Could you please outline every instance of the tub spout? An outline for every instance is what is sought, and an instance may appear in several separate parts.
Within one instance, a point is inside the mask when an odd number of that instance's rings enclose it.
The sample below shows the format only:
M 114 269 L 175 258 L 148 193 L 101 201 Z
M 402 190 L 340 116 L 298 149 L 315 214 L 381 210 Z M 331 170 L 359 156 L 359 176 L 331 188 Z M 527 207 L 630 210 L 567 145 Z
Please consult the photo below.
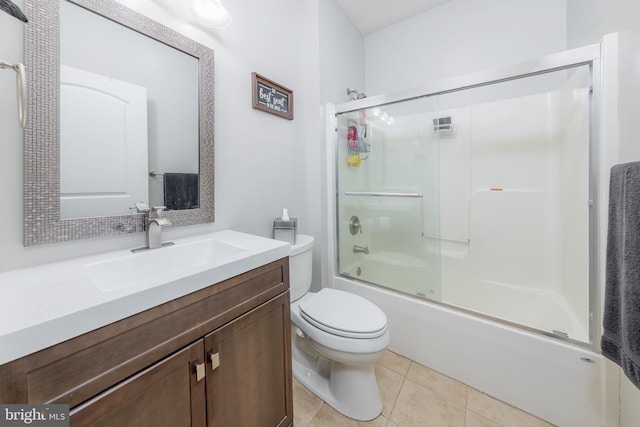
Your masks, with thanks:
M 354 245 L 353 247 L 353 251 L 354 253 L 358 253 L 369 254 L 369 250 L 367 246 L 362 246 Z

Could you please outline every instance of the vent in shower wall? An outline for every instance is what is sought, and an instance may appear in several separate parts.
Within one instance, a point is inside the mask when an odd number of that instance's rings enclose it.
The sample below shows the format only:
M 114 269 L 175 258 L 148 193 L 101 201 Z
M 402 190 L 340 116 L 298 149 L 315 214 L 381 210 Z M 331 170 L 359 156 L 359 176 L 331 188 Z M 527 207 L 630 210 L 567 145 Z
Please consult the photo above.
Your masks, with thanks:
M 453 131 L 452 120 L 450 116 L 448 117 L 433 118 L 433 129 L 435 133 L 448 133 Z

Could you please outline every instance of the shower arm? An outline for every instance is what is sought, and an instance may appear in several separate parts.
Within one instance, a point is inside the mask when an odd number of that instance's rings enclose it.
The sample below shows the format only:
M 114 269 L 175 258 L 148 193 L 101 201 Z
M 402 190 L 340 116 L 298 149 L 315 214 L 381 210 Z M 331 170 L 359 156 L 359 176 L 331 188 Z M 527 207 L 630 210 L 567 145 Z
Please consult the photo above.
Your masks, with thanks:
M 0 60 L 0 69 L 12 69 L 17 73 L 16 80 L 18 103 L 18 111 L 20 126 L 24 129 L 26 125 L 27 107 L 26 101 L 27 97 L 26 74 L 24 65 L 21 63 L 13 64 Z

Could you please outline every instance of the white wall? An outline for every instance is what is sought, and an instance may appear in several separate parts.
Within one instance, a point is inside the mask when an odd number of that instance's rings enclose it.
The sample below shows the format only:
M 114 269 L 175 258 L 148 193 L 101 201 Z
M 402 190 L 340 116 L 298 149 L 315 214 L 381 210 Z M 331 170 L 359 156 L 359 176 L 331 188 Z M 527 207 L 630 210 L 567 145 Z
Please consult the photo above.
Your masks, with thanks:
M 566 0 L 496 0 L 488 1 L 466 0 L 455 0 L 369 35 L 365 39 L 365 72 L 367 92 L 371 95 L 393 92 L 422 86 L 427 82 L 496 67 L 566 49 Z
M 326 285 L 328 278 L 328 269 L 327 240 L 334 231 L 328 228 L 326 186 L 325 124 L 324 109 L 319 108 L 327 103 L 341 103 L 348 100 L 346 88 L 364 91 L 364 38 L 334 0 L 313 0 L 317 5 L 318 17 L 315 24 L 318 25 L 317 56 L 315 64 L 319 86 L 317 95 L 318 103 L 313 103 L 312 109 L 309 113 L 309 125 L 306 136 L 309 140 L 308 175 L 311 184 L 307 195 L 309 206 L 309 217 L 317 227 L 314 234 L 316 241 L 314 248 L 314 273 L 312 290 L 317 290 Z
M 618 144 L 616 152 L 612 153 L 611 163 L 627 162 L 640 160 L 640 122 L 637 118 L 637 113 L 640 109 L 640 100 L 637 95 L 640 91 L 640 2 L 633 0 L 567 0 L 567 35 L 568 47 L 575 47 L 585 44 L 597 42 L 606 34 L 620 31 L 617 55 L 617 79 L 618 89 L 616 110 L 617 126 L 614 130 L 618 135 L 618 141 L 610 141 L 610 134 L 605 135 L 605 140 L 613 144 Z M 640 392 L 620 371 L 620 427 L 636 427 L 640 418 Z M 602 172 L 608 174 L 608 169 Z
M 361 92 L 365 90 L 364 71 L 364 38 L 334 0 L 321 0 L 319 4 L 320 38 L 319 42 L 320 62 L 320 80 L 321 102 L 339 103 L 348 101 L 346 90 L 348 88 L 356 89 Z
M 299 232 L 308 232 L 314 225 L 303 219 L 308 216 L 307 191 L 307 127 L 310 116 L 305 113 L 306 94 L 316 83 L 307 81 L 307 58 L 315 53 L 306 51 L 305 20 L 317 20 L 317 13 L 312 9 L 307 17 L 308 1 L 286 0 L 238 0 L 226 3 L 233 16 L 233 24 L 228 28 L 208 33 L 178 21 L 163 9 L 148 0 L 119 0 L 124 4 L 180 31 L 215 50 L 215 180 L 216 223 L 166 229 L 166 239 L 229 228 L 270 237 L 273 219 L 280 214 L 282 207 L 287 207 L 292 215 L 301 218 Z M 0 223 L 0 271 L 95 253 L 107 250 L 140 246 L 145 241 L 142 232 L 132 236 L 103 238 L 24 248 L 22 244 L 22 133 L 17 121 L 14 72 L 0 70 L 0 130 L 0 188 L 4 209 Z M 295 120 L 291 121 L 251 108 L 251 74 L 253 70 L 293 90 L 295 99 Z M 12 62 L 23 62 L 24 29 L 22 23 L 4 13 L 0 13 L 0 58 Z M 24 7 L 23 0 L 15 0 L 18 6 Z

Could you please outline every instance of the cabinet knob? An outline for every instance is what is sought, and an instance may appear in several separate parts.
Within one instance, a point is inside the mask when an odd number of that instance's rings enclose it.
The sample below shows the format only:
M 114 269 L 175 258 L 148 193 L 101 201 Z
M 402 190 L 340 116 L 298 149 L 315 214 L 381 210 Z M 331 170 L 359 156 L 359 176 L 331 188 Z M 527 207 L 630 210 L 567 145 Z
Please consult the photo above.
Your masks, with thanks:
M 211 366 L 212 370 L 213 370 L 217 369 L 220 365 L 220 361 L 219 352 L 216 353 L 210 354 L 209 355 Z
M 205 363 L 194 363 L 194 368 L 196 375 L 196 379 L 198 382 L 205 378 L 206 373 L 205 370 Z

